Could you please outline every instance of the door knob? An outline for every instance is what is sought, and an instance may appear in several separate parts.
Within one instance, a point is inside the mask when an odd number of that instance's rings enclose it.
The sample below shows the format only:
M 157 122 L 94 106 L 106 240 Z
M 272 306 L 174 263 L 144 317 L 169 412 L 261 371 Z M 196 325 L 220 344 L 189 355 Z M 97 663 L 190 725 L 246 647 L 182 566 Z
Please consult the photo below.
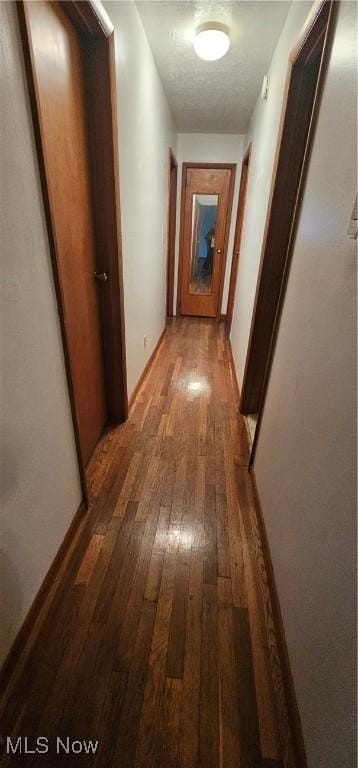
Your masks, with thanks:
M 220 254 L 222 253 L 222 249 L 217 249 L 217 253 Z
M 105 272 L 102 273 L 96 272 L 94 274 L 95 279 L 102 282 L 106 282 L 108 279 L 107 273 Z

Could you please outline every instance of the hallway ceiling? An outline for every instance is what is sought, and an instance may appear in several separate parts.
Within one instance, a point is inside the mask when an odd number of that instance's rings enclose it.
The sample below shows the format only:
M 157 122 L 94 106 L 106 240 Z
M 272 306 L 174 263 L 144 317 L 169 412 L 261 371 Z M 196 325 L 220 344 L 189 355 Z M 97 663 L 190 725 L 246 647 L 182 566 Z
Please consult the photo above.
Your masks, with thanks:
M 138 0 L 136 4 L 144 26 L 177 127 L 178 132 L 245 133 L 251 114 L 260 91 L 263 77 L 267 71 L 277 42 L 292 2 L 264 0 L 223 0 Z M 219 21 L 230 28 L 231 47 L 227 55 L 219 61 L 207 62 L 200 60 L 194 52 L 192 41 L 197 26 L 208 21 Z

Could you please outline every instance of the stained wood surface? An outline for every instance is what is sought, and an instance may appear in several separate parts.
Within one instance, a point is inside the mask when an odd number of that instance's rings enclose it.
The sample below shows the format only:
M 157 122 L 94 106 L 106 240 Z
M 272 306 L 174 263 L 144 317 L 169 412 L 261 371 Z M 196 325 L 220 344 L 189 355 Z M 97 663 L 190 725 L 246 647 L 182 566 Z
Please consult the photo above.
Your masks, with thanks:
M 172 317 L 174 308 L 173 305 L 174 298 L 175 260 L 176 221 L 177 195 L 177 185 L 178 165 L 173 152 L 170 148 L 169 153 L 168 194 L 168 222 L 167 245 L 167 298 L 166 311 L 167 317 Z
M 106 394 L 99 288 L 94 279 L 94 274 L 97 269 L 96 238 L 92 195 L 93 191 L 90 158 L 90 146 L 88 134 L 86 91 L 81 38 L 59 2 L 29 2 L 24 6 L 30 49 L 45 166 L 47 187 L 58 268 L 64 321 L 68 343 L 69 356 L 82 459 L 86 465 L 108 418 Z
M 208 164 L 198 165 L 190 163 L 183 163 L 182 176 L 181 220 L 180 225 L 181 229 L 178 280 L 178 303 L 179 314 L 209 317 L 219 317 L 221 312 L 221 305 L 226 259 L 228 237 L 231 218 L 232 202 L 236 168 L 236 164 Z M 218 195 L 217 212 L 215 230 L 215 245 L 214 249 L 211 284 L 210 289 L 206 286 L 199 293 L 197 287 L 193 289 L 192 272 L 192 264 L 193 242 L 196 248 L 197 235 L 193 231 L 193 207 L 195 194 L 206 195 Z
M 250 143 L 242 162 L 239 193 L 233 252 L 232 258 L 229 288 L 225 323 L 227 334 L 230 336 L 234 308 L 240 253 L 243 226 L 247 192 L 248 178 L 251 150 L 252 144 Z
M 12 737 L 45 735 L 51 740 L 49 754 L 4 757 L 2 766 L 56 766 L 81 764 L 97 768 L 262 768 L 266 765 L 294 768 L 293 756 L 267 580 L 248 467 L 248 448 L 238 411 L 238 396 L 224 327 L 211 320 L 178 319 L 169 326 L 155 361 L 136 397 L 126 424 L 109 430 L 95 450 L 88 469 L 91 506 L 80 527 L 1 702 L 1 733 Z M 97 756 L 55 756 L 52 741 L 59 735 L 77 739 L 99 739 Z

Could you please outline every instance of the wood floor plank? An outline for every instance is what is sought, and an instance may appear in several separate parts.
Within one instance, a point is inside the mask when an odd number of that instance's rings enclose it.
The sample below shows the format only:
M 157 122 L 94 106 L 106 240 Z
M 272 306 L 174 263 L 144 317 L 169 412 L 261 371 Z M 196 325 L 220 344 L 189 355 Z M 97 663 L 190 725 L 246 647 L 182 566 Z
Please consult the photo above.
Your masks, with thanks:
M 175 583 L 169 631 L 166 671 L 168 678 L 183 678 L 187 614 L 189 582 L 190 552 L 186 547 L 179 546 L 176 565 Z
M 217 535 L 217 547 L 218 569 L 218 576 L 229 578 L 231 577 L 230 555 L 229 540 L 227 506 L 226 493 L 216 493 L 216 513 Z
M 87 584 L 101 549 L 103 545 L 104 537 L 97 534 L 94 534 L 91 538 L 85 555 L 76 578 L 75 584 Z
M 128 500 L 132 498 L 131 494 L 135 481 L 140 469 L 143 459 L 142 454 L 136 451 L 133 455 L 127 471 L 123 485 L 114 508 L 113 515 L 116 516 L 121 516 L 127 504 Z
M 209 584 L 216 585 L 217 581 L 217 541 L 216 518 L 216 494 L 215 485 L 207 484 L 206 488 L 205 507 L 204 524 L 206 539 L 204 566 L 204 583 Z
M 240 754 L 240 768 L 242 768 L 239 735 L 239 713 L 237 693 L 234 673 L 236 662 L 234 651 L 234 639 L 231 578 L 218 577 L 218 644 L 219 678 L 220 760 L 220 768 L 236 768 L 238 760 Z
M 108 568 L 107 578 L 104 579 L 102 588 L 97 601 L 94 620 L 106 623 L 112 604 L 117 585 L 118 577 L 122 569 L 124 557 L 128 547 L 138 507 L 138 502 L 128 501 L 126 505 L 126 509 L 122 524 L 118 533 L 110 560 Z
M 217 588 L 212 585 L 204 585 L 203 594 L 202 630 L 201 674 L 200 703 L 199 748 L 199 768 L 216 768 L 220 765 L 219 746 L 219 675 L 218 652 L 218 621 Z
M 170 513 L 170 507 L 160 507 L 158 522 L 154 541 L 151 553 L 151 557 L 145 590 L 144 599 L 151 601 L 157 601 L 159 594 L 163 563 L 168 540 Z
M 240 768 L 261 768 L 260 738 L 254 672 L 251 645 L 249 617 L 247 609 L 233 607 L 233 628 L 235 663 L 237 699 L 239 723 L 240 761 Z
M 179 543 L 179 536 L 177 528 L 169 529 L 169 542 L 164 561 L 161 585 L 152 640 L 144 698 L 142 710 L 134 765 L 138 768 L 145 768 L 154 761 L 156 747 L 158 736 L 159 718 L 166 675 L 165 671 L 171 613 L 175 583 L 176 561 L 176 554 Z
M 159 768 L 176 768 L 177 764 L 180 721 L 182 693 L 182 680 L 177 678 L 171 678 L 167 677 L 165 683 L 159 723 L 159 730 L 156 748 L 156 756 L 155 765 Z
M 199 728 L 201 647 L 202 629 L 202 598 L 203 576 L 203 558 L 200 546 L 196 548 L 194 541 L 191 553 L 189 584 L 189 597 L 187 622 L 182 694 L 182 704 L 179 749 L 178 768 L 190 768 L 197 765 L 199 745 Z
M 145 600 L 141 613 L 138 631 L 134 648 L 132 664 L 130 670 L 120 718 L 118 728 L 114 736 L 114 743 L 112 747 L 113 761 L 112 765 L 121 768 L 131 768 L 134 763 L 136 745 L 147 674 L 148 662 L 156 613 L 156 604 Z
M 244 541 L 243 546 L 246 582 L 247 586 L 251 638 L 254 668 L 255 683 L 259 721 L 261 751 L 264 756 L 269 756 L 275 759 L 279 759 L 279 748 L 277 724 L 270 687 L 270 675 L 266 662 L 264 644 L 258 611 L 258 599 L 248 544 Z
M 200 455 L 197 459 L 196 481 L 195 488 L 195 508 L 196 518 L 197 522 L 204 522 L 205 493 L 206 462 L 205 457 Z

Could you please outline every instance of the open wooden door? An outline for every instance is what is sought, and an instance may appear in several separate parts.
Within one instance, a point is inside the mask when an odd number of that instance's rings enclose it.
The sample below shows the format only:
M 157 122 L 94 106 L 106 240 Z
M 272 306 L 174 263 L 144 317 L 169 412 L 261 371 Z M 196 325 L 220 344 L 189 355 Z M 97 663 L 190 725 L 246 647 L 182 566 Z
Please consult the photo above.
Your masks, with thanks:
M 41 114 L 43 144 L 47 162 L 48 187 L 52 205 L 56 243 L 58 251 L 65 323 L 69 346 L 69 351 L 83 462 L 87 462 L 105 425 L 107 418 L 99 291 L 105 289 L 94 277 L 97 269 L 94 224 L 92 209 L 89 145 L 86 121 L 86 94 L 80 42 L 77 31 L 58 2 L 36 2 L 26 4 L 27 23 L 30 31 L 39 105 Z
M 127 410 L 123 310 L 123 289 L 121 278 L 120 241 L 118 188 L 115 168 L 117 162 L 114 126 L 113 77 L 113 29 L 107 17 L 99 18 L 95 9 L 88 2 L 23 2 L 18 8 L 25 53 L 45 206 L 77 446 L 82 474 L 107 421 L 123 421 Z M 101 195 L 101 208 L 97 203 Z

